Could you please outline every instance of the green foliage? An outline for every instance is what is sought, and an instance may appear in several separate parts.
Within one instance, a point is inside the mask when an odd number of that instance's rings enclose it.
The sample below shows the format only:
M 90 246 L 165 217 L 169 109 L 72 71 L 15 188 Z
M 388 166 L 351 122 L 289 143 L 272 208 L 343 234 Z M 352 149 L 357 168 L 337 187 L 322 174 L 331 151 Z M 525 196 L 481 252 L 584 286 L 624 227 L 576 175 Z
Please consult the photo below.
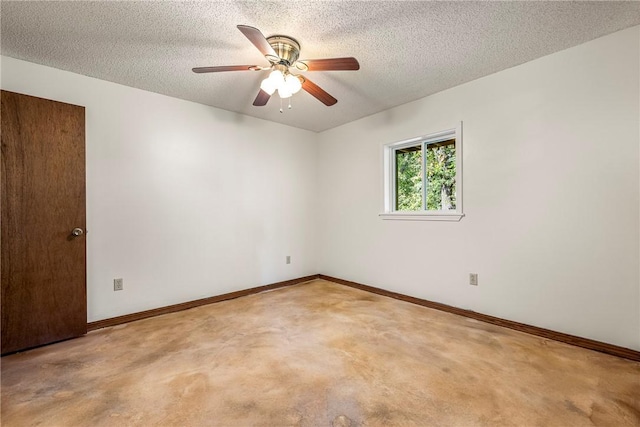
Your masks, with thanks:
M 434 148 L 427 147 L 427 210 L 454 210 L 456 207 L 455 179 L 456 173 L 456 165 L 455 146 L 451 145 L 447 145 Z
M 454 210 L 456 206 L 456 158 L 454 145 L 431 147 L 427 146 L 426 155 L 427 201 L 426 206 L 427 210 Z M 400 211 L 417 211 L 422 210 L 422 154 L 421 147 L 414 147 L 408 150 L 396 151 L 396 209 Z
M 422 186 L 421 149 L 413 151 L 396 151 L 396 209 L 402 211 L 416 211 L 422 209 Z

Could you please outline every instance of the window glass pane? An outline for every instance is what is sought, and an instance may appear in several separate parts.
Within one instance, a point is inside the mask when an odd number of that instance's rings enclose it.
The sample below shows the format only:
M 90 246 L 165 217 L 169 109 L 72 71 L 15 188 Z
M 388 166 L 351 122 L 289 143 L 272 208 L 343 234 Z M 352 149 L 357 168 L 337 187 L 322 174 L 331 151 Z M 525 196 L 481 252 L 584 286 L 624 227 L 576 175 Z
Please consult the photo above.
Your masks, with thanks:
M 456 164 L 455 141 L 454 139 L 427 145 L 426 152 L 427 190 L 427 210 L 456 210 Z
M 418 211 L 422 210 L 422 150 L 421 146 L 408 147 L 410 148 L 399 149 L 395 151 L 396 169 L 396 210 L 401 211 Z

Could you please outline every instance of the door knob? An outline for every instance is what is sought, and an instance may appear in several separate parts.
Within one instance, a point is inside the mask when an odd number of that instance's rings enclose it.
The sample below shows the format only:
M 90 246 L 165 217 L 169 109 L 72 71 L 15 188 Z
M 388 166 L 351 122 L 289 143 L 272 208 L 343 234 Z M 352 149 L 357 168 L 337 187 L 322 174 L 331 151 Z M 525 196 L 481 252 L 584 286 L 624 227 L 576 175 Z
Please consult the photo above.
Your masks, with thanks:
M 84 233 L 83 229 L 79 228 L 74 228 L 72 231 L 72 235 L 77 236 L 82 236 Z

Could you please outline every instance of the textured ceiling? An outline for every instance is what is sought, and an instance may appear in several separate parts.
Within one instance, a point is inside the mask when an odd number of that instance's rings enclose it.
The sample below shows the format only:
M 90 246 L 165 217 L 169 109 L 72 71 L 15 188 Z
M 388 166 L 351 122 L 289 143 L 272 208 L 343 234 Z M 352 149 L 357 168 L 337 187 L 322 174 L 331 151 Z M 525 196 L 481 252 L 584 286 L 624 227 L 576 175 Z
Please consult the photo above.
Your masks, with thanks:
M 360 118 L 640 23 L 640 2 L 500 2 L 316 1 L 114 2 L 3 1 L 1 5 L 1 54 L 16 58 L 314 131 L 322 131 Z M 303 90 L 292 98 L 293 109 L 279 114 L 279 98 L 275 95 L 265 107 L 253 107 L 252 103 L 266 72 L 232 72 L 209 74 L 193 74 L 191 67 L 219 65 L 269 64 L 237 28 L 238 23 L 258 27 L 264 35 L 283 34 L 296 38 L 301 43 L 301 58 L 313 59 L 329 57 L 355 56 L 362 67 L 357 71 L 307 72 L 307 76 L 339 100 L 335 106 L 326 107 Z

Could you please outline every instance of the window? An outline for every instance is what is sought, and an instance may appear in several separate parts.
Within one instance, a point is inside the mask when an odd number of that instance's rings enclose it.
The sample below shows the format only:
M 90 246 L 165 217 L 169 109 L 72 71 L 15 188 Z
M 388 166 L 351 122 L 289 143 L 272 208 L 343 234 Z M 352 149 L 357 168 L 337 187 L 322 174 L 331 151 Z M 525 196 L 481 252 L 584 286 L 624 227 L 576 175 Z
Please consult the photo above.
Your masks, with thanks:
M 459 221 L 464 215 L 462 211 L 462 134 L 460 125 L 456 128 L 408 140 L 386 144 L 383 148 L 384 152 L 385 210 L 380 216 L 384 219 L 423 220 L 440 220 Z

